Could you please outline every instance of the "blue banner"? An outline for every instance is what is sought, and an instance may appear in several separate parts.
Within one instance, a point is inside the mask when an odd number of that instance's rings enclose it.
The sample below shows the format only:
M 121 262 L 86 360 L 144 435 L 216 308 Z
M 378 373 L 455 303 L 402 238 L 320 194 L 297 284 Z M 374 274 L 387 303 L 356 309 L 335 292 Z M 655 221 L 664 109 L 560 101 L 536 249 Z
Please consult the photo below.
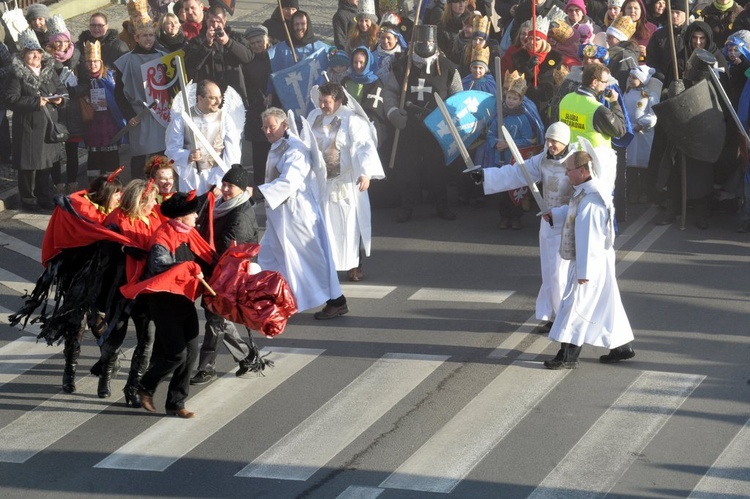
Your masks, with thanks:
M 327 49 L 321 48 L 292 66 L 271 74 L 271 79 L 276 92 L 285 110 L 292 110 L 296 116 L 306 116 L 312 110 L 313 105 L 310 99 L 310 90 L 320 76 L 321 72 L 328 68 Z
M 454 94 L 445 100 L 446 107 L 467 149 L 471 146 L 490 122 L 495 113 L 496 97 L 490 93 L 473 90 L 468 90 Z M 454 161 L 460 154 L 456 143 L 438 108 L 428 115 L 424 122 L 427 127 L 435 137 L 442 148 L 447 165 Z

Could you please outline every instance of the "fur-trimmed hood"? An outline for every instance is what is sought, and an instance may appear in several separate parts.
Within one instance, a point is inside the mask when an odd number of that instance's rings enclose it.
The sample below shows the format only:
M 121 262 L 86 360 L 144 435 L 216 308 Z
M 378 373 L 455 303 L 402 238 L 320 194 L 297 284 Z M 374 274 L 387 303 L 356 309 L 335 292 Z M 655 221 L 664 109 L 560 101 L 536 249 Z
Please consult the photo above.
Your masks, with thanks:
M 37 92 L 43 84 L 52 83 L 53 79 L 56 74 L 54 60 L 50 54 L 43 52 L 41 64 L 41 71 L 38 78 L 25 63 L 19 54 L 14 54 L 12 62 L 12 66 L 15 73 L 22 83 Z

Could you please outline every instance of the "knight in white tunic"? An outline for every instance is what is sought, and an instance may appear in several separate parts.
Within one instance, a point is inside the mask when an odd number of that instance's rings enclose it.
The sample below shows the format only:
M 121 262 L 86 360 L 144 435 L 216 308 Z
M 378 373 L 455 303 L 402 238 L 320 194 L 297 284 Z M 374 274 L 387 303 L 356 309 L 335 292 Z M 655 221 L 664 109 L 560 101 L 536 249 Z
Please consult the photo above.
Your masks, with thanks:
M 326 172 L 326 191 L 323 203 L 323 209 L 334 261 L 337 271 L 348 271 L 348 280 L 359 281 L 363 278 L 360 247 L 365 256 L 370 256 L 372 239 L 371 222 L 371 212 L 368 191 L 371 179 L 384 179 L 383 168 L 377 150 L 377 137 L 373 128 L 366 118 L 347 106 L 348 102 L 343 87 L 337 83 L 327 83 L 319 87 L 318 107 L 311 112 L 308 117 Z
M 283 110 L 271 107 L 262 113 L 263 129 L 271 145 L 266 167 L 265 183 L 257 188 L 264 194 L 267 219 L 265 232 L 262 239 L 258 262 L 262 269 L 279 271 L 287 281 L 293 291 L 299 310 L 307 310 L 326 302 L 325 308 L 314 315 L 316 319 L 331 319 L 348 313 L 348 307 L 338 280 L 321 205 L 324 194 L 324 173 L 315 168 L 309 147 L 296 136 L 289 131 L 288 119 Z
M 560 253 L 562 258 L 570 261 L 567 285 L 558 315 L 549 333 L 549 339 L 562 343 L 555 358 L 545 361 L 544 365 L 549 369 L 575 369 L 578 365 L 578 357 L 584 343 L 611 349 L 609 354 L 599 357 L 602 363 L 611 363 L 632 358 L 635 354 L 632 348 L 633 333 L 621 300 L 616 278 L 614 242 L 614 210 L 612 198 L 613 184 L 595 172 L 600 171 L 596 156 L 585 151 L 577 151 L 569 158 L 566 171 L 574 190 L 569 205 L 555 208 L 545 218 L 551 218 L 555 225 L 562 225 Z M 588 151 L 594 150 L 584 144 Z
M 184 193 L 195 189 L 198 195 L 205 193 L 212 186 L 220 186 L 223 177 L 229 170 L 233 164 L 239 164 L 241 159 L 241 130 L 236 125 L 227 109 L 220 108 L 222 101 L 222 95 L 218 86 L 209 80 L 204 80 L 197 84 L 195 105 L 190 107 L 190 118 L 184 113 L 173 109 L 171 121 L 166 133 L 166 155 L 174 161 L 174 167 L 179 176 L 179 190 Z M 190 119 L 196 128 L 223 162 L 217 162 L 199 140 L 191 141 L 186 139 L 193 133 L 185 120 Z
M 542 182 L 543 197 L 548 207 L 555 208 L 568 205 L 573 190 L 566 174 L 566 161 L 572 152 L 568 146 L 570 141 L 570 128 L 560 121 L 550 125 L 545 134 L 545 151 L 525 161 L 528 172 L 534 182 Z M 567 280 L 569 261 L 561 258 L 559 252 L 562 230 L 562 225 L 551 225 L 543 218 L 540 223 L 539 238 L 542 283 L 536 301 L 536 319 L 548 322 L 540 328 L 547 333 L 557 314 Z M 483 181 L 484 194 L 488 195 L 527 186 L 526 180 L 518 164 L 492 167 L 472 172 L 473 176 Z

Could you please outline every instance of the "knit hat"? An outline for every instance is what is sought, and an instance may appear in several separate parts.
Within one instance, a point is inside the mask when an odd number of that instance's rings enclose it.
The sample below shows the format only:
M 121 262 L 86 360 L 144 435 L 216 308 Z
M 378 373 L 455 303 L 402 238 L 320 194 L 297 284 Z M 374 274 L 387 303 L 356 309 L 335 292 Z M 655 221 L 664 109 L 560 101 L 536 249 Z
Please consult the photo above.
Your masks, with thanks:
M 674 11 L 680 11 L 684 13 L 686 12 L 686 2 L 683 0 L 671 0 L 670 4 L 671 6 L 671 10 Z
M 294 8 L 298 10 L 299 10 L 299 0 L 281 0 L 281 4 L 282 8 Z
M 375 10 L 375 4 L 374 0 L 358 0 L 357 11 L 355 17 L 357 20 L 364 19 L 369 19 L 373 23 L 377 23 L 378 19 L 377 14 Z
M 608 0 L 608 6 L 612 6 L 621 8 L 624 2 L 624 0 Z
M 640 65 L 630 71 L 630 75 L 638 79 L 643 85 L 647 84 L 651 77 L 655 73 L 655 69 L 650 67 L 646 65 Z
M 249 184 L 247 174 L 242 166 L 238 164 L 233 164 L 230 169 L 224 176 L 222 179 L 222 182 L 227 182 L 243 190 L 247 188 Z
M 171 219 L 181 217 L 193 213 L 197 213 L 199 205 L 199 200 L 196 195 L 196 191 L 192 189 L 189 193 L 179 192 L 174 193 L 171 197 L 162 203 L 161 207 L 161 211 L 163 215 Z
M 50 19 L 51 15 L 49 8 L 45 5 L 40 3 L 36 3 L 29 6 L 25 18 L 29 20 L 40 18 Z
M 550 125 L 547 130 L 545 134 L 545 138 L 549 139 L 554 140 L 563 144 L 568 145 L 570 142 L 570 129 L 568 125 L 562 122 L 558 121 Z
M 350 66 L 350 58 L 346 51 L 339 49 L 335 47 L 331 47 L 328 52 L 328 67 L 346 66 Z
M 268 29 L 264 26 L 260 25 L 258 26 L 251 26 L 246 30 L 244 35 L 246 39 L 249 39 L 261 36 L 268 36 Z
M 585 5 L 584 0 L 568 0 L 565 6 L 565 12 L 567 12 L 570 7 L 576 7 L 580 9 L 583 13 L 585 15 L 587 14 L 587 10 Z

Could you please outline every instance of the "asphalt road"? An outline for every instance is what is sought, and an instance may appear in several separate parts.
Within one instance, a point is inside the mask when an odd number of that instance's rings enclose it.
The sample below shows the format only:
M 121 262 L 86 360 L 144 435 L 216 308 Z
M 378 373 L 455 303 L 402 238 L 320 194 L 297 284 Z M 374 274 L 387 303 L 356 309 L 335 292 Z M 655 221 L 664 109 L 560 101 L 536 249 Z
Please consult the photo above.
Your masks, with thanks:
M 258 340 L 276 364 L 264 377 L 235 378 L 232 358 L 223 350 L 219 359 L 220 379 L 191 391 L 188 407 L 199 414 L 196 420 L 181 421 L 125 407 L 120 393 L 127 374 L 119 373 L 111 400 L 96 398 L 96 378 L 80 376 L 78 394 L 65 396 L 59 389 L 63 362 L 61 348 L 34 344 L 33 334 L 9 328 L 4 314 L 0 326 L 0 493 L 4 497 L 308 497 L 321 498 L 462 497 L 745 497 L 750 490 L 749 353 L 747 281 L 750 243 L 746 235 L 733 233 L 734 219 L 715 217 L 708 231 L 653 226 L 651 219 L 657 209 L 631 205 L 630 224 L 622 226 L 617 244 L 619 283 L 636 339 L 636 358 L 611 367 L 597 362 L 604 349 L 585 347 L 578 371 L 552 372 L 540 364 L 557 350 L 544 336 L 532 333 L 534 300 L 540 281 L 534 216 L 526 213 L 524 231 L 498 231 L 494 205 L 483 208 L 458 207 L 456 222 L 438 220 L 429 206 L 419 206 L 411 224 L 393 223 L 394 210 L 375 210 L 373 256 L 365 261 L 365 281 L 344 285 L 352 312 L 338 320 L 319 322 L 308 311 L 294 317 L 281 337 Z M 19 308 L 22 294 L 41 273 L 38 257 L 46 217 L 0 212 L 0 304 L 5 312 Z M 80 366 L 84 374 L 97 357 L 95 343 L 86 339 Z M 135 341 L 131 334 L 125 345 L 124 364 Z M 157 408 L 163 407 L 165 385 L 156 396 Z

